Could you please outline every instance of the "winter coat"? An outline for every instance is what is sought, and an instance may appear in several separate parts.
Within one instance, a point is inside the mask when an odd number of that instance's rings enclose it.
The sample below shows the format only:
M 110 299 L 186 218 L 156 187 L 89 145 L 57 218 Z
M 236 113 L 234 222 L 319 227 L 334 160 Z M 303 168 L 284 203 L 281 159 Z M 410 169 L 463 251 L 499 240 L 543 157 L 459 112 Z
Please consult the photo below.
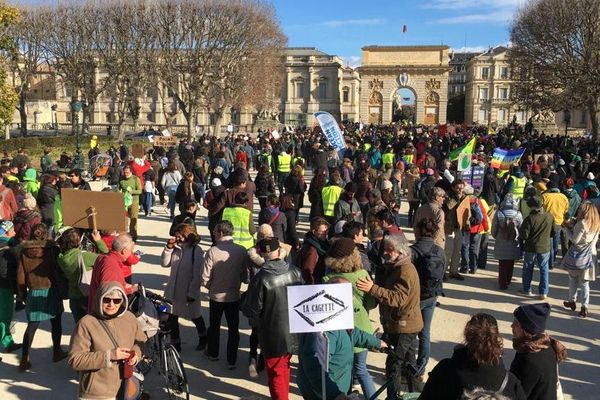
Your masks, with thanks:
M 502 359 L 498 365 L 492 366 L 477 366 L 470 358 L 465 347 L 461 345 L 454 349 L 452 357 L 441 360 L 431 372 L 419 399 L 424 400 L 454 400 L 461 399 L 465 389 L 472 390 L 477 387 L 492 391 L 496 391 L 500 388 L 507 373 L 509 374 L 508 382 L 502 394 L 512 400 L 528 400 L 518 379 L 513 373 L 506 371 Z
M 16 293 L 16 280 L 18 264 L 18 251 L 20 247 L 14 248 L 15 241 L 4 236 L 0 236 L 0 288 L 6 289 L 10 289 Z
M 298 263 L 302 271 L 303 278 L 306 284 L 320 284 L 325 273 L 325 255 L 329 246 L 328 240 L 320 240 L 310 231 L 306 233 L 306 235 L 301 250 L 300 250 Z
M 80 299 L 85 297 L 79 288 L 79 279 L 80 275 L 79 262 L 79 254 L 81 254 L 86 270 L 91 270 L 100 254 L 83 251 L 78 248 L 73 248 L 59 255 L 57 262 L 58 262 L 58 266 L 62 271 L 68 283 L 68 295 L 69 299 Z M 103 241 L 101 240 L 95 243 L 99 253 L 104 254 L 108 254 L 108 249 Z
M 290 245 L 295 248 L 300 244 L 296 226 L 297 211 L 292 209 L 293 210 L 287 210 L 284 212 L 287 222 L 287 228 L 285 232 L 285 238 L 284 242 Z
M 38 192 L 37 199 L 37 203 L 41 213 L 42 218 L 42 222 L 48 226 L 52 226 L 53 222 L 53 209 L 55 196 L 58 194 L 58 189 L 54 185 L 48 184 L 44 184 Z
M 413 226 L 416 227 L 421 220 L 425 218 L 432 218 L 437 222 L 438 230 L 434 239 L 437 245 L 444 248 L 446 239 L 444 228 L 445 222 L 445 215 L 443 210 L 441 206 L 434 202 L 431 202 L 420 206 L 415 213 L 414 218 Z M 415 229 L 415 239 L 420 239 L 420 233 Z
M 284 183 L 285 193 L 292 195 L 293 199 L 293 203 L 297 206 L 301 204 L 301 198 L 303 198 L 305 190 L 306 190 L 305 185 L 301 176 L 297 176 L 290 174 L 286 179 Z
M 288 319 L 287 287 L 302 284 L 301 272 L 298 268 L 291 266 L 283 260 L 272 260 L 264 263 L 259 271 L 251 280 L 241 307 L 243 314 L 250 319 L 252 325 L 258 328 L 258 338 L 262 354 L 266 357 L 279 357 L 289 353 L 295 353 L 297 349 L 297 339 L 295 334 L 290 334 Z
M 20 242 L 27 240 L 29 240 L 31 232 L 34 226 L 42 222 L 42 218 L 41 215 L 37 209 L 32 210 L 28 209 L 22 208 L 16 214 L 14 218 L 14 229 L 16 234 L 14 239 Z
M 557 375 L 557 365 L 556 354 L 552 346 L 535 353 L 516 353 L 510 368 L 511 373 L 515 375 L 520 381 L 527 400 L 557 400 L 557 395 L 556 388 L 558 376 Z
M 358 202 L 355 197 L 350 200 L 346 198 L 346 194 L 342 194 L 340 198 L 335 205 L 334 209 L 334 213 L 336 221 L 344 220 L 349 221 L 353 221 L 361 223 L 363 222 L 361 210 Z
M 351 388 L 353 356 L 352 347 L 377 348 L 381 345 L 379 339 L 358 329 L 350 331 L 342 330 L 324 332 L 328 339 L 329 357 L 329 371 L 326 376 L 326 399 L 334 399 L 341 394 L 347 394 Z M 320 333 L 306 333 L 300 335 L 298 357 L 299 361 L 297 371 L 297 384 L 303 399 L 312 400 L 322 399 L 321 367 L 317 355 L 317 338 Z
M 285 242 L 285 233 L 287 230 L 287 219 L 284 213 L 280 211 L 278 207 L 266 207 L 259 212 L 258 219 L 258 225 L 268 224 L 272 227 L 273 231 L 273 235 L 281 242 Z
M 197 183 L 193 182 L 191 184 L 191 190 L 190 194 L 186 194 L 184 186 L 189 184 L 185 179 L 180 182 L 177 188 L 175 196 L 175 201 L 179 204 L 180 210 L 185 209 L 185 205 L 188 200 L 194 200 L 197 204 L 202 200 L 200 189 Z M 193 198 L 191 197 L 193 193 Z
M 522 250 L 520 245 L 519 230 L 523 222 L 523 218 L 519 210 L 519 201 L 510 194 L 507 194 L 500 205 L 494 216 L 492 223 L 492 228 L 491 235 L 495 238 L 494 255 L 498 260 L 519 260 L 522 256 Z M 511 220 L 514 227 L 514 233 L 506 223 Z
M 357 200 L 359 204 L 365 204 L 369 203 L 369 194 L 370 192 L 373 188 L 372 184 L 368 181 L 361 181 L 357 183 L 357 190 L 355 194 L 355 196 L 356 202 Z
M 17 273 L 17 284 L 21 298 L 25 298 L 27 289 L 48 289 L 56 284 L 55 280 L 57 265 L 57 249 L 54 242 L 46 240 L 40 241 L 29 240 L 22 243 Z
M 127 308 L 128 304 L 126 295 L 121 285 L 114 282 L 104 282 L 96 292 L 96 297 L 93 302 L 93 314 L 86 315 L 79 321 L 71 338 L 68 362 L 69 366 L 79 372 L 79 399 L 103 399 L 115 398 L 121 386 L 120 370 L 122 369 L 122 362 L 111 361 L 110 353 L 115 347 L 107 332 L 100 324 L 104 323 L 113 336 L 118 346 L 134 350 L 139 360 L 142 354 L 140 346 L 146 341 L 146 336 L 139 326 L 136 318 Z M 111 318 L 102 313 L 102 298 L 114 290 L 119 290 L 124 300 L 117 314 Z
M 430 237 L 422 237 L 410 247 L 412 251 L 411 260 L 416 269 L 419 276 L 420 290 L 420 301 L 441 295 L 443 295 L 443 281 L 446 263 L 444 248 L 440 246 Z
M 420 309 L 420 285 L 419 276 L 415 267 L 412 263 L 409 255 L 401 255 L 397 261 L 393 263 L 386 263 L 383 268 L 380 285 L 374 284 L 369 293 L 372 296 L 378 301 L 379 305 L 382 325 L 386 333 L 399 334 L 404 333 L 408 334 L 420 332 L 423 327 L 423 321 Z
M 551 189 L 545 193 L 541 196 L 543 200 L 543 206 L 545 211 L 552 215 L 555 225 L 562 225 L 564 221 L 565 216 L 569 210 L 569 201 L 564 194 L 560 193 L 559 189 Z
M 169 279 L 164 291 L 164 296 L 173 303 L 173 308 L 172 313 L 180 317 L 191 320 L 201 316 L 201 303 L 200 295 L 201 277 L 204 261 L 204 253 L 202 249 L 199 245 L 194 245 L 184 244 L 171 249 L 164 247 L 161 257 L 161 267 L 170 268 Z M 188 298 L 195 299 L 189 303 Z
M 420 176 L 418 172 L 414 174 L 409 171 L 407 171 L 404 176 L 402 183 L 403 188 L 407 190 L 407 201 L 412 202 L 421 201 L 415 194 L 415 185 L 420 181 Z
M 569 202 L 568 210 L 565 217 L 567 221 L 574 217 L 582 201 L 581 197 L 579 195 L 576 190 L 572 189 L 564 189 L 562 192 L 567 198 Z
M 593 260 L 592 267 L 584 270 L 568 270 L 569 275 L 577 277 L 579 276 L 588 281 L 594 281 L 596 276 L 595 269 L 598 261 L 597 250 L 597 244 L 599 237 L 599 232 L 592 232 L 586 225 L 585 221 L 580 220 L 571 228 L 566 228 L 565 233 L 568 240 L 572 242 L 570 247 L 580 252 L 587 246 L 591 247 Z
M 249 263 L 247 251 L 244 247 L 234 243 L 232 236 L 225 236 L 220 239 L 206 252 L 204 266 L 202 273 L 202 283 L 208 290 L 208 295 L 211 300 L 218 302 L 235 302 L 240 300 L 240 292 L 241 282 L 248 282 Z
M 256 196 L 260 198 L 261 197 L 266 197 L 271 194 L 275 194 L 275 186 L 274 182 L 273 177 L 270 172 L 265 173 L 259 172 L 256 177 L 254 182 L 256 186 Z
M 551 238 L 554 233 L 554 219 L 550 214 L 542 210 L 532 210 L 528 216 L 524 220 L 519 232 L 524 242 L 524 251 L 540 254 L 550 252 L 551 248 Z

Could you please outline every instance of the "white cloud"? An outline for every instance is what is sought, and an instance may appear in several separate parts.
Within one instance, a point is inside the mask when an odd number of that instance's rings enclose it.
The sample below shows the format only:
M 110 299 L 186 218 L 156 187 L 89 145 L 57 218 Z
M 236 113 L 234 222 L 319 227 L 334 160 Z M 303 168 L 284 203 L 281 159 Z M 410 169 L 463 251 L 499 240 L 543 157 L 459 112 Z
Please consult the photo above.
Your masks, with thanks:
M 487 46 L 462 46 L 464 47 L 456 48 L 452 48 L 451 47 L 450 52 L 461 53 L 482 53 L 488 50 L 490 48 Z
M 449 10 L 468 9 L 487 8 L 500 9 L 507 8 L 514 9 L 523 4 L 526 0 L 430 0 L 427 4 L 422 6 L 422 8 L 429 9 Z
M 340 57 L 343 61 L 343 65 L 344 67 L 349 66 L 353 68 L 355 68 L 361 65 L 361 56 L 352 55 L 350 56 L 340 56 Z
M 501 11 L 486 13 L 459 15 L 451 17 L 441 18 L 432 22 L 439 24 L 452 25 L 457 24 L 474 23 L 487 23 L 491 24 L 504 25 L 513 18 L 513 12 L 508 10 L 504 11 L 505 10 Z
M 385 24 L 386 20 L 379 18 L 368 18 L 366 19 L 355 19 L 335 20 L 331 20 L 319 22 L 312 24 L 303 24 L 291 25 L 286 28 L 291 29 L 297 29 L 314 28 L 315 26 L 320 27 L 335 28 L 351 26 L 367 26 L 380 25 Z
M 469 23 L 474 24 L 483 24 L 506 25 L 507 22 L 513 19 L 515 13 L 519 7 L 526 3 L 526 0 L 432 0 L 421 8 L 437 10 L 447 15 L 432 21 L 434 23 L 452 25 Z

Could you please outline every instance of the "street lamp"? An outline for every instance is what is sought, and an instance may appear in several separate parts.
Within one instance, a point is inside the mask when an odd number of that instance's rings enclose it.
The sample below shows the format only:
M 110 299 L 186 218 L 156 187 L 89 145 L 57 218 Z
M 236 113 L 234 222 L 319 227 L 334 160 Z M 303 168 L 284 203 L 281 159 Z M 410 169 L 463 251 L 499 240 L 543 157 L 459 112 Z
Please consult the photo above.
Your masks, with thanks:
M 82 108 L 82 103 L 76 100 L 72 100 L 70 104 L 72 119 L 72 133 L 76 135 L 76 151 L 73 164 L 75 168 L 83 169 L 83 159 L 81 151 L 80 143 L 79 114 Z

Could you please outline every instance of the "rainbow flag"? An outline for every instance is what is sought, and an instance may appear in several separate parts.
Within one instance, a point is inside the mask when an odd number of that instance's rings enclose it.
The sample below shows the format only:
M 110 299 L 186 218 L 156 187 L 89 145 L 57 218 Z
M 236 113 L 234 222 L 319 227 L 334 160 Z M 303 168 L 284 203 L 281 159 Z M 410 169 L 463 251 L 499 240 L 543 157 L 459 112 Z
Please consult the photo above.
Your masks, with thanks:
M 509 170 L 512 165 L 520 160 L 524 153 L 526 149 L 522 148 L 515 150 L 505 150 L 497 147 L 494 151 L 491 163 L 490 164 L 491 167 L 501 170 Z

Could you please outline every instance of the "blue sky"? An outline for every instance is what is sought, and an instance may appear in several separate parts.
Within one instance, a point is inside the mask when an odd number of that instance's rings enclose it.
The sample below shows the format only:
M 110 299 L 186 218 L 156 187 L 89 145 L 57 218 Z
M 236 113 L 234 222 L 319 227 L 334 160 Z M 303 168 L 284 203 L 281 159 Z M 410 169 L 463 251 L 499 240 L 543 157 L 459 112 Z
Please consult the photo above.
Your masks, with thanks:
M 527 0 L 373 0 L 369 1 L 347 0 L 272 0 L 284 32 L 288 37 L 288 46 L 295 46 L 317 47 L 324 52 L 342 57 L 346 63 L 353 66 L 360 65 L 361 47 L 368 45 L 428 45 L 445 44 L 458 51 L 483 51 L 489 47 L 508 43 L 510 22 L 514 13 Z M 407 24 L 407 33 L 402 33 L 402 26 Z

